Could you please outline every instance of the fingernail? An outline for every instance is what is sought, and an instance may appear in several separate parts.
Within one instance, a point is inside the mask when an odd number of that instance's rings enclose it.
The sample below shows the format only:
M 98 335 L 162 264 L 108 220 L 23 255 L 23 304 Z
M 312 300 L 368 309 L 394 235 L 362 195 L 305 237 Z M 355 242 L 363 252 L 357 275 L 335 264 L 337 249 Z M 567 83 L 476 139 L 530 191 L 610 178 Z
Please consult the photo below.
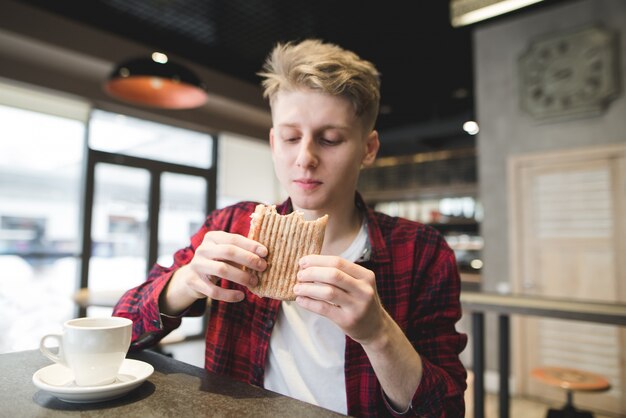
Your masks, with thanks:
M 300 289 L 300 286 L 299 285 L 295 285 L 293 289 L 294 293 L 297 293 L 295 294 L 299 293 Z
M 264 247 L 257 247 L 255 251 L 257 255 L 258 255 L 261 257 L 266 257 L 268 254 L 268 250 Z

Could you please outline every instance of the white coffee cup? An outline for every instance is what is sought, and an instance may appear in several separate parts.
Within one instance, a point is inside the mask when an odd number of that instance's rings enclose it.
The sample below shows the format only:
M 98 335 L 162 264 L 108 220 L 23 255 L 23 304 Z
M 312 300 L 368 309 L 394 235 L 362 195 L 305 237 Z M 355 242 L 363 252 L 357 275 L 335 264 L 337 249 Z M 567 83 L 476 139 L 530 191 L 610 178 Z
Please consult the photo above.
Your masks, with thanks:
M 65 366 L 74 371 L 75 383 L 79 386 L 98 386 L 113 383 L 118 375 L 121 364 L 125 358 L 130 345 L 132 330 L 132 321 L 126 318 L 116 317 L 89 317 L 69 320 L 64 323 L 63 334 L 48 334 L 41 338 L 40 345 L 40 351 L 47 357 L 55 362 Z M 56 340 L 58 345 L 58 354 L 53 353 L 45 344 L 47 340 Z

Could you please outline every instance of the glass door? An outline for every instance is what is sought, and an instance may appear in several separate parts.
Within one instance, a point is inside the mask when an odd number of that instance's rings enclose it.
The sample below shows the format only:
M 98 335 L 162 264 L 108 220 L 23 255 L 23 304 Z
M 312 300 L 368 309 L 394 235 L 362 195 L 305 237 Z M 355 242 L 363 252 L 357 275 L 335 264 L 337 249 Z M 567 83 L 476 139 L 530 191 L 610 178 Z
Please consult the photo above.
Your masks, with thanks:
M 209 211 L 215 208 L 216 185 L 215 178 L 215 160 L 217 143 L 210 135 L 95 110 L 90 125 L 87 173 L 85 177 L 84 226 L 83 249 L 83 259 L 81 275 L 81 287 L 95 304 L 80 309 L 79 316 L 110 316 L 114 304 L 125 291 L 144 282 L 150 269 L 156 262 L 165 266 L 171 265 L 173 252 L 188 245 L 191 235 L 197 231 Z M 184 318 L 180 331 L 186 336 L 200 335 L 204 328 L 204 318 Z
M 175 251 L 188 245 L 191 237 L 201 226 L 206 218 L 205 207 L 207 200 L 207 183 L 205 178 L 183 174 L 179 174 L 166 172 L 161 175 L 161 195 L 159 215 L 158 242 L 158 254 L 157 263 L 163 266 L 171 266 L 173 262 L 173 255 Z M 188 317 L 184 319 L 179 330 L 185 335 L 197 335 L 203 332 L 203 318 Z
M 150 172 L 145 169 L 99 162 L 95 164 L 94 177 L 94 187 L 91 224 L 91 256 L 89 260 L 89 274 L 88 289 L 93 293 L 112 300 L 117 298 L 123 289 L 128 289 L 138 285 L 145 280 L 148 257 L 148 248 L 149 230 L 148 226 L 149 208 Z M 111 307 L 89 306 L 86 312 L 88 316 L 111 315 Z

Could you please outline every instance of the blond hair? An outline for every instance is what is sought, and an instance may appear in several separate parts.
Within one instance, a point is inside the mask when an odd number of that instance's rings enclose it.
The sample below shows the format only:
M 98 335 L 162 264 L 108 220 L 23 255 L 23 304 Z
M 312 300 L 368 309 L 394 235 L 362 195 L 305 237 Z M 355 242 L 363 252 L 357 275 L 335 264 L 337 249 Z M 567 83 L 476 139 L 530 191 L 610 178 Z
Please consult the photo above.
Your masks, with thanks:
M 268 56 L 259 75 L 263 78 L 264 96 L 272 104 L 278 92 L 282 90 L 290 91 L 305 88 L 336 96 L 344 97 L 349 100 L 355 111 L 356 116 L 360 118 L 367 129 L 373 130 L 379 110 L 380 94 L 380 74 L 372 63 L 362 59 L 354 53 L 331 43 L 325 43 L 316 39 L 310 39 L 297 43 L 290 42 L 282 44 L 277 44 Z

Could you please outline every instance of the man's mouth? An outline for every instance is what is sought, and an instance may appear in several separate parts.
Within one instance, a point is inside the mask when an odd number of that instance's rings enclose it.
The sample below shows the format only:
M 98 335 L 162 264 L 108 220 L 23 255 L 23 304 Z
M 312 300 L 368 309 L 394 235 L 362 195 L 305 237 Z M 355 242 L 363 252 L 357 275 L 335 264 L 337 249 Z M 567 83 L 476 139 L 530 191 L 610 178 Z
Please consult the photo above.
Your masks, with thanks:
M 322 184 L 322 183 L 323 182 L 312 179 L 300 178 L 302 179 L 298 179 L 294 180 L 294 183 L 299 187 L 305 190 L 309 190 L 313 189 Z

